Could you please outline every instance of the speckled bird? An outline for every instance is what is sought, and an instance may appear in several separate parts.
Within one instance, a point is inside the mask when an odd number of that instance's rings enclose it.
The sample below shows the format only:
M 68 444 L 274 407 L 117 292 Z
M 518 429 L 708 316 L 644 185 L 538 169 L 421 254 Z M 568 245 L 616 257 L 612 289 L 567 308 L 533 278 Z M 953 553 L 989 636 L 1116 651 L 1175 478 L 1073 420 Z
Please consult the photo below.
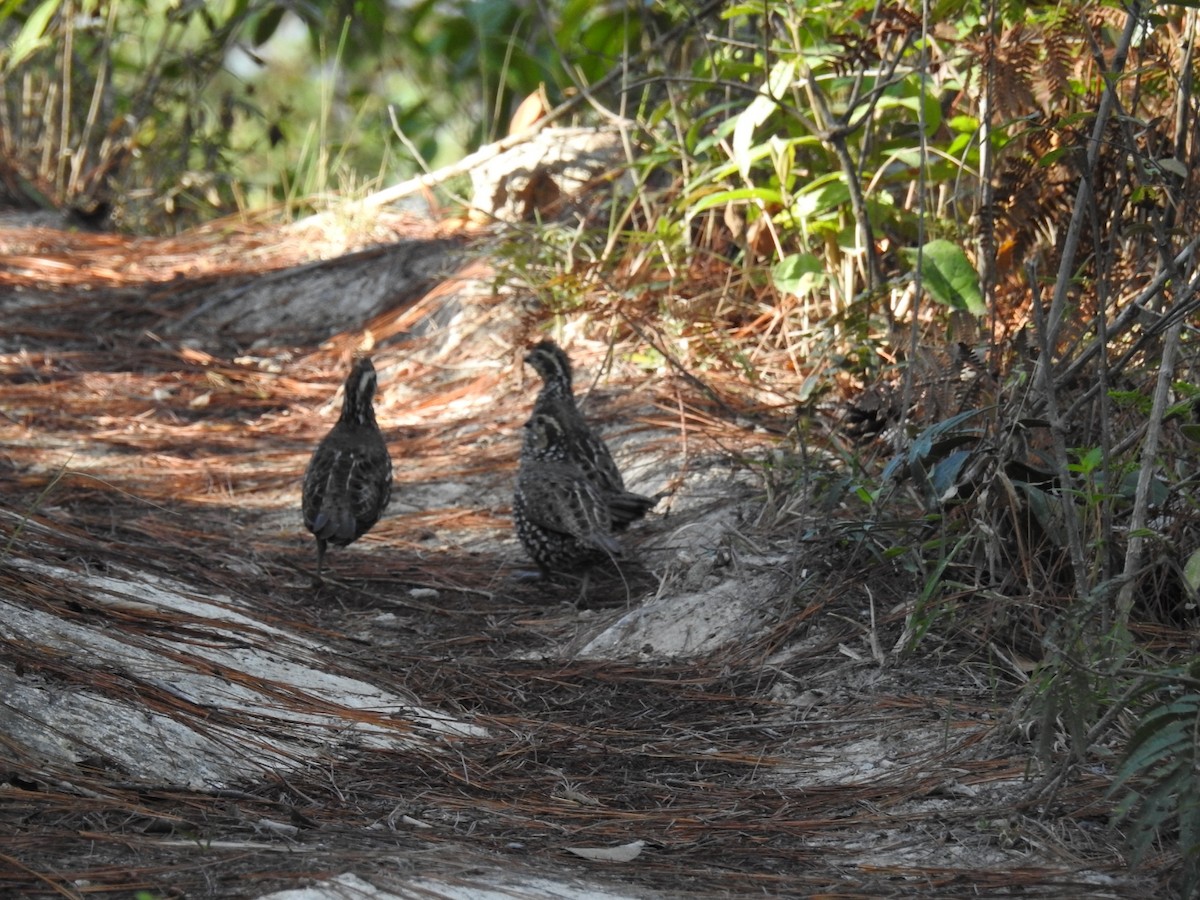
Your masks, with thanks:
M 521 463 L 527 466 L 526 457 L 535 462 L 555 461 L 568 463 L 576 467 L 605 499 L 610 509 L 614 530 L 621 530 L 633 521 L 642 517 L 658 500 L 627 491 L 622 477 L 605 443 L 589 426 L 577 406 L 573 392 L 571 363 L 565 352 L 552 340 L 543 340 L 530 350 L 524 359 L 543 378 L 543 386 L 535 400 L 531 422 L 539 415 L 552 417 L 558 427 L 554 440 L 540 442 L 536 439 L 546 428 L 535 429 L 532 435 L 527 428 Z
M 317 541 L 317 575 L 321 575 L 327 544 L 344 547 L 361 537 L 379 520 L 390 499 L 392 483 L 392 465 L 383 436 L 376 421 L 373 405 L 377 384 L 376 372 L 370 358 L 363 357 L 357 360 L 345 382 L 343 403 L 339 420 L 315 450 L 304 476 L 302 502 L 304 523 Z
M 561 424 L 549 413 L 535 413 L 524 427 L 524 439 L 513 504 L 515 530 L 526 552 L 544 574 L 621 555 L 622 549 L 613 534 L 615 528 L 612 505 L 621 495 L 607 495 L 601 492 L 583 470 L 561 452 L 565 435 Z

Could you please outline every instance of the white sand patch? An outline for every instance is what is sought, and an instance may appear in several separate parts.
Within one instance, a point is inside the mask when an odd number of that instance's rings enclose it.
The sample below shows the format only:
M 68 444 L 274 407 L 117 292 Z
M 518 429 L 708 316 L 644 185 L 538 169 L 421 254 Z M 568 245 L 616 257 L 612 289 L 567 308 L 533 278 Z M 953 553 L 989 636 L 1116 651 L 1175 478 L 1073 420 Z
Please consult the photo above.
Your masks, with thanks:
M 328 670 L 329 650 L 316 641 L 252 619 L 227 597 L 206 598 L 182 585 L 141 573 L 118 577 L 93 575 L 26 561 L 10 562 L 48 582 L 68 585 L 122 617 L 143 613 L 148 623 L 159 617 L 170 623 L 170 628 L 122 629 L 102 617 L 67 619 L 31 605 L 0 599 L 0 640 L 36 647 L 38 655 L 68 657 L 84 683 L 41 677 L 36 670 L 21 672 L 0 669 L 0 689 L 7 714 L 9 738 L 23 750 L 64 764 L 99 755 L 138 777 L 195 788 L 244 780 L 259 771 L 290 767 L 322 755 L 354 748 L 393 748 L 435 752 L 452 738 L 483 734 L 481 729 L 421 705 L 418 700 Z

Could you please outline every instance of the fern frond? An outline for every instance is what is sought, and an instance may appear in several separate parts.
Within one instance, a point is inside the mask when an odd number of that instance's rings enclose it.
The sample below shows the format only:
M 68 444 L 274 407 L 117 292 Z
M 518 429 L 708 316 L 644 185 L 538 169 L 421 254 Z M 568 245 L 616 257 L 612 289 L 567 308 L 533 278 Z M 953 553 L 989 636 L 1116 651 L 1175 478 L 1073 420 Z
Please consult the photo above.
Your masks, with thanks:
M 1154 842 L 1174 827 L 1178 832 L 1179 844 L 1184 863 L 1184 894 L 1190 896 L 1200 883 L 1200 695 L 1190 678 L 1189 691 L 1181 694 L 1179 682 L 1160 689 L 1161 698 L 1147 710 L 1127 746 L 1125 755 L 1110 789 L 1110 796 L 1125 791 L 1116 811 L 1116 819 L 1130 824 L 1129 843 L 1133 861 L 1138 862 Z
M 1002 119 L 1016 119 L 1027 115 L 1037 107 L 1033 92 L 1034 74 L 1037 68 L 1037 54 L 1029 41 L 1031 33 L 1023 24 L 1017 24 L 1003 35 L 995 51 L 996 61 L 994 68 L 996 76 L 992 86 L 996 108 Z
M 1062 109 L 1072 92 L 1070 82 L 1080 56 L 1080 38 L 1077 24 L 1069 24 L 1063 20 L 1046 29 L 1043 34 L 1044 50 L 1039 80 L 1038 96 L 1044 110 L 1048 112 Z

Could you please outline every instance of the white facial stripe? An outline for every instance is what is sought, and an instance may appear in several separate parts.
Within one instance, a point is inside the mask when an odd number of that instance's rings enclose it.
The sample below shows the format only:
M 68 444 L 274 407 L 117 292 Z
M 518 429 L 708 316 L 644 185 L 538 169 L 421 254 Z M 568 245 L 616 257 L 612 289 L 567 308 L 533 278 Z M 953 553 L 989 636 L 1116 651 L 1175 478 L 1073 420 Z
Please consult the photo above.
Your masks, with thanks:
M 359 378 L 358 389 L 357 393 L 359 397 L 366 397 L 374 393 L 376 378 L 376 374 L 372 369 L 367 369 L 362 372 Z

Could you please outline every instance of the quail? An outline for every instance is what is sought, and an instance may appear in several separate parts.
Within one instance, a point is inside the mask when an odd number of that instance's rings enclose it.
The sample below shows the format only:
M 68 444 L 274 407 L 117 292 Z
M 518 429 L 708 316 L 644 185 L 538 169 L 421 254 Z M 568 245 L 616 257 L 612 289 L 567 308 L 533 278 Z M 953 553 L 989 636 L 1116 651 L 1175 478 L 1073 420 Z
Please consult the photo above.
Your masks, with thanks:
M 389 502 L 392 482 L 392 465 L 383 436 L 376 422 L 373 404 L 378 379 L 371 360 L 363 356 L 355 363 L 344 385 L 344 398 L 339 419 L 314 452 L 304 475 L 302 502 L 304 523 L 317 541 L 317 576 L 321 574 L 327 544 L 344 547 L 363 535 L 377 522 Z
M 612 534 L 615 525 L 613 511 L 614 503 L 619 509 L 623 493 L 605 495 L 579 466 L 561 452 L 566 434 L 562 424 L 551 414 L 535 412 L 526 425 L 513 506 L 514 526 L 522 546 L 544 574 L 621 555 L 621 547 Z
M 573 395 L 572 368 L 567 354 L 552 340 L 543 340 L 530 350 L 524 360 L 540 374 L 544 383 L 534 403 L 534 416 L 543 415 L 552 417 L 559 425 L 557 438 L 539 447 L 536 439 L 531 447 L 527 436 L 528 452 L 538 460 L 566 461 L 576 466 L 608 502 L 614 529 L 621 530 L 656 504 L 657 499 L 627 491 L 622 477 L 605 443 L 590 428 L 578 408 Z

